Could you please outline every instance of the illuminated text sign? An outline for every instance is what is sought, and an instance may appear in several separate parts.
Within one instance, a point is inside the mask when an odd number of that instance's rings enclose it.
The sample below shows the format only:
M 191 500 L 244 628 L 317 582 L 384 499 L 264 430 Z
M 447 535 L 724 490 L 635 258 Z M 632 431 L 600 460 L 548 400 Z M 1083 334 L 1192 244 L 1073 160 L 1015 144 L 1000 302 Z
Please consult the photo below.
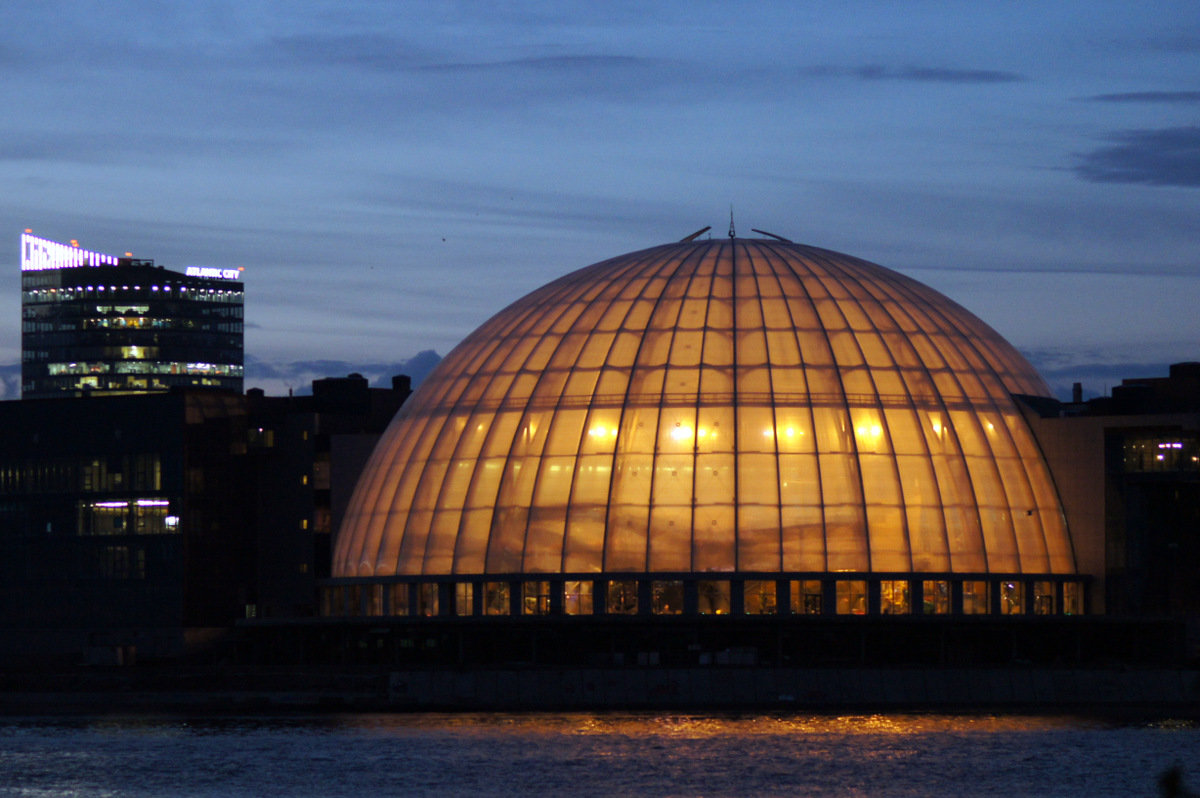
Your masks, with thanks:
M 59 269 L 86 266 L 118 265 L 118 257 L 82 249 L 77 246 L 47 240 L 26 233 L 21 235 L 21 271 L 33 271 Z
M 187 276 L 213 279 L 236 280 L 240 277 L 240 269 L 226 269 L 211 267 L 187 266 L 185 272 Z

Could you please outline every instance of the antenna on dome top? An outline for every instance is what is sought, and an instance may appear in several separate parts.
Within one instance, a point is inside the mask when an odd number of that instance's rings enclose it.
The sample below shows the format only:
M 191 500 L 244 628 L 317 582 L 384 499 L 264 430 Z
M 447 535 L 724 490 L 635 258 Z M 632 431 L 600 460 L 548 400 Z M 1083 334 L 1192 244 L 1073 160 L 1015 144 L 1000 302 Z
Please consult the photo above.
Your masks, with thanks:
M 752 228 L 752 232 L 761 234 L 785 243 L 794 243 L 789 239 L 760 229 Z
M 697 237 L 710 230 L 712 226 L 707 226 L 681 239 L 680 243 L 690 242 L 697 238 Z
M 730 224 L 728 236 L 732 239 L 736 237 L 734 221 L 733 206 L 731 202 L 730 211 Z

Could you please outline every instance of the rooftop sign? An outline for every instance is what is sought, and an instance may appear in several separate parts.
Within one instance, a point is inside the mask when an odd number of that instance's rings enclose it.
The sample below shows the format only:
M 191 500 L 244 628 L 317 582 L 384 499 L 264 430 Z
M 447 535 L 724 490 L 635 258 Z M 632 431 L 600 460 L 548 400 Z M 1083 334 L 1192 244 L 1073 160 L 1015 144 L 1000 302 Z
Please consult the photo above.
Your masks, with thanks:
M 119 259 L 115 256 L 86 250 L 72 244 L 65 244 L 44 239 L 25 233 L 21 237 L 21 271 L 51 270 L 87 266 L 96 266 L 117 265 Z
M 211 267 L 189 266 L 184 270 L 187 276 L 212 279 L 237 280 L 240 278 L 240 269 L 227 269 Z

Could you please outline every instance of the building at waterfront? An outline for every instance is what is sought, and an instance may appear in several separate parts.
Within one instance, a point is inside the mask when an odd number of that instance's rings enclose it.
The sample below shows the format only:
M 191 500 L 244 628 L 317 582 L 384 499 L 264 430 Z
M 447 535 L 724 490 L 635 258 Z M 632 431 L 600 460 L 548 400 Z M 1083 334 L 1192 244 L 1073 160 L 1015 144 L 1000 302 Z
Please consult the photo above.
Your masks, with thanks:
M 328 574 L 330 528 L 340 516 L 373 444 L 409 393 L 408 379 L 398 376 L 388 388 L 371 388 L 360 375 L 314 381 L 312 395 L 277 397 L 190 388 L 147 394 L 0 401 L 0 667 L 36 665 L 41 662 L 108 662 L 179 656 L 229 634 L 238 619 L 312 616 L 316 603 L 316 580 Z
M 1172 364 L 1168 376 L 1126 379 L 1107 396 L 1083 402 L 1078 395 L 1072 403 L 1031 402 L 1026 413 L 1053 473 L 1080 556 L 1093 576 L 1094 610 L 1110 615 L 1200 617 L 1200 362 Z
M 1046 384 L 1016 350 L 971 313 L 924 285 L 858 258 L 777 239 L 691 240 L 628 254 L 573 272 L 522 298 L 486 322 L 445 358 L 404 408 L 374 452 L 341 526 L 323 606 L 325 615 L 472 616 L 1072 615 L 1088 611 L 1092 575 L 1104 569 L 1093 547 L 1075 540 L 1048 465 L 1017 397 L 1050 398 Z
M 26 398 L 163 392 L 175 387 L 223 389 L 241 393 L 243 384 L 243 288 L 240 269 L 188 267 L 183 272 L 157 267 L 152 260 L 104 254 L 36 237 L 28 231 L 21 236 L 22 312 L 22 396 Z

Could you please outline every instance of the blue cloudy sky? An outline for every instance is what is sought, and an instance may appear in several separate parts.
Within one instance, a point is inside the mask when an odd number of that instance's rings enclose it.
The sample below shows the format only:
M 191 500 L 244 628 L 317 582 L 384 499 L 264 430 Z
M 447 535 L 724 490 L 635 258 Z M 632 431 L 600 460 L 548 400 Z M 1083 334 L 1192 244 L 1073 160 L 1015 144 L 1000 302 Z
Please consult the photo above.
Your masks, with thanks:
M 706 225 L 724 231 L 732 203 L 740 232 L 754 227 L 873 260 L 927 282 L 970 308 L 1020 347 L 1061 394 L 1077 379 L 1096 393 L 1123 377 L 1163 374 L 1169 362 L 1200 359 L 1200 271 L 1200 6 L 1193 1 L 1123 2 L 498 2 L 60 2 L 0 4 L 0 226 L 11 242 L 11 272 L 0 297 L 0 365 L 19 362 L 18 236 L 22 229 L 109 253 L 129 251 L 167 266 L 246 267 L 249 380 L 273 392 L 349 368 L 380 375 L 425 349 L 444 353 L 501 306 L 565 272 L 623 252 L 678 239 Z

